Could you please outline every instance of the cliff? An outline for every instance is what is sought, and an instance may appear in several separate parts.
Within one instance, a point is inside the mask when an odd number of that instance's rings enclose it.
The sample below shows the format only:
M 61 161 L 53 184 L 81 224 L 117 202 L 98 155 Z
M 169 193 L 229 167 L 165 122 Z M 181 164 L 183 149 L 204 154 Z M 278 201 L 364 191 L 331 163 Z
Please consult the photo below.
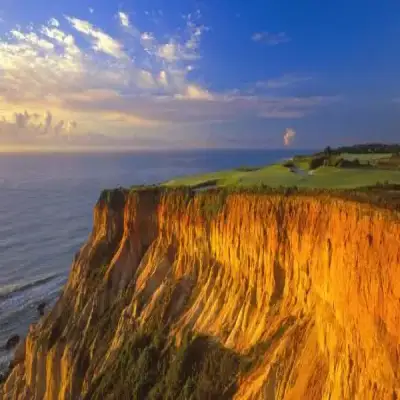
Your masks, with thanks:
M 32 326 L 20 355 L 0 394 L 0 399 L 192 399 L 398 399 L 400 394 L 400 220 L 394 212 L 367 204 L 326 194 L 226 193 L 215 191 L 193 194 L 187 191 L 146 190 L 133 192 L 118 190 L 103 194 L 95 208 L 93 233 L 75 258 L 68 281 L 55 307 L 39 324 Z

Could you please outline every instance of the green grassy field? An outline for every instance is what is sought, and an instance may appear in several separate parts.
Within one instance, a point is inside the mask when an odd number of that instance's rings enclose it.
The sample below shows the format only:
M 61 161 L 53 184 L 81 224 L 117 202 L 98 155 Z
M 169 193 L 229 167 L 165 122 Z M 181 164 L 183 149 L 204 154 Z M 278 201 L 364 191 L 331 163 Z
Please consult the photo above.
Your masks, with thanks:
M 387 183 L 400 184 L 400 168 L 395 169 L 367 168 L 363 167 L 359 168 L 341 168 L 330 166 L 323 166 L 316 169 L 310 174 L 308 169 L 311 156 L 309 157 L 294 157 L 294 164 L 304 172 L 300 173 L 295 173 L 281 164 L 275 164 L 253 170 L 246 171 L 238 170 L 222 171 L 201 175 L 178 178 L 165 183 L 166 186 L 188 186 L 195 187 L 200 186 L 237 187 L 244 187 L 262 185 L 267 185 L 273 187 L 283 186 L 288 187 L 294 186 L 308 188 L 345 189 L 377 185 L 377 183 Z M 339 157 L 353 161 L 356 157 L 362 164 L 368 161 L 372 166 L 374 161 L 383 159 L 390 158 L 392 154 L 352 154 L 342 153 Z
M 341 152 L 340 157 L 344 159 L 351 160 L 351 161 L 357 159 L 361 162 L 368 162 L 366 161 L 372 162 L 383 159 L 387 159 L 392 157 L 392 153 L 370 153 L 360 154 L 346 153 L 342 153 Z

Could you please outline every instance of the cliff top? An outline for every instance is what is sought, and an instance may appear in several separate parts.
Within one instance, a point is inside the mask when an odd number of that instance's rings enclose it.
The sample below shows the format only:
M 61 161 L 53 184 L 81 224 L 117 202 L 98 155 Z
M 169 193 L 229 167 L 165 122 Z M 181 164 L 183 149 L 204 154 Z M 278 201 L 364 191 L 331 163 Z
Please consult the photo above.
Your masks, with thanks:
M 212 194 L 214 198 L 222 199 L 231 194 L 277 195 L 291 196 L 328 197 L 360 203 L 366 204 L 400 213 L 400 184 L 394 184 L 378 185 L 353 189 L 332 190 L 316 188 L 282 187 L 271 187 L 266 185 L 248 186 L 244 187 L 234 186 L 219 187 L 213 186 L 213 182 L 207 182 L 203 185 L 199 185 L 194 187 L 186 186 L 166 186 L 160 185 L 144 186 L 133 186 L 130 188 L 105 189 L 101 194 L 98 203 L 106 203 L 112 208 L 117 209 L 123 206 L 126 195 L 134 193 L 144 193 L 148 194 L 152 193 L 156 196 L 171 193 L 181 193 L 190 198 L 197 194 L 197 196 L 205 196 Z
M 113 208 L 119 208 L 119 204 L 123 204 L 126 192 L 153 191 L 158 195 L 165 192 L 180 191 L 192 196 L 198 192 L 217 193 L 219 198 L 231 193 L 247 193 L 269 195 L 276 194 L 306 196 L 327 196 L 364 203 L 395 211 L 400 213 L 400 160 L 399 145 L 382 145 L 370 144 L 351 147 L 332 149 L 327 147 L 324 151 L 309 155 L 301 155 L 274 164 L 261 167 L 240 167 L 236 169 L 220 171 L 199 175 L 180 177 L 158 185 L 146 186 L 134 186 L 128 189 L 121 188 L 113 191 L 104 191 L 100 197 L 100 201 L 106 201 Z
M 259 185 L 265 185 L 273 187 L 293 187 L 317 189 L 354 189 L 379 185 L 395 184 L 400 185 L 400 152 L 382 152 L 389 149 L 394 150 L 398 148 L 393 146 L 389 148 L 373 147 L 377 151 L 372 152 L 369 147 L 360 154 L 360 148 L 356 148 L 357 152 L 351 148 L 346 148 L 342 150 L 326 148 L 323 152 L 307 155 L 296 156 L 289 160 L 285 160 L 271 165 L 263 166 L 241 167 L 231 170 L 220 171 L 199 175 L 179 177 L 165 183 L 166 186 L 189 186 L 193 187 L 206 186 L 253 187 Z M 377 153 L 378 149 L 383 153 Z

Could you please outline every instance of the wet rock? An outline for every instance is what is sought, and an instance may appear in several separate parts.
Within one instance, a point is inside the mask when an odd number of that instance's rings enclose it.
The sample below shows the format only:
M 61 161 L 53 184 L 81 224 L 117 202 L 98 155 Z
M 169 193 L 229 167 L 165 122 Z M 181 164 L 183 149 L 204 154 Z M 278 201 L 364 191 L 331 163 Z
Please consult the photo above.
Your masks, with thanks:
M 0 372 L 0 385 L 4 383 L 5 383 L 5 382 L 7 379 L 8 373 L 4 372 Z
M 43 302 L 41 303 L 37 306 L 37 310 L 40 316 L 43 316 L 44 315 L 44 311 L 46 306 L 46 304 L 47 303 Z
M 5 350 L 10 350 L 16 347 L 18 344 L 20 340 L 20 336 L 18 335 L 12 335 L 7 341 L 5 347 L 4 345 Z

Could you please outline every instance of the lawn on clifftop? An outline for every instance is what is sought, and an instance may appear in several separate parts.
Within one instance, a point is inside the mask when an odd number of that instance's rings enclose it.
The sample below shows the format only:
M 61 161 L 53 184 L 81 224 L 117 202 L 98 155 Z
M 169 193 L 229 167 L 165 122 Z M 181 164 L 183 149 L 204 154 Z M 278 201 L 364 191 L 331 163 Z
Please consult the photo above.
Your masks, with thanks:
M 230 187 L 234 186 L 242 187 L 262 185 L 277 187 L 283 186 L 288 187 L 296 186 L 306 188 L 343 189 L 371 186 L 382 183 L 400 184 L 400 164 L 392 165 L 386 169 L 385 164 L 379 164 L 382 160 L 397 159 L 391 154 L 355 154 L 343 153 L 334 156 L 334 160 L 310 171 L 309 163 L 313 156 L 299 157 L 294 157 L 293 162 L 295 168 L 290 168 L 283 162 L 259 168 L 239 169 L 178 178 L 167 182 L 163 185 L 170 187 L 179 186 L 202 187 Z M 357 159 L 360 163 L 347 168 L 330 165 L 338 161 L 340 155 L 341 160 L 353 162 Z

